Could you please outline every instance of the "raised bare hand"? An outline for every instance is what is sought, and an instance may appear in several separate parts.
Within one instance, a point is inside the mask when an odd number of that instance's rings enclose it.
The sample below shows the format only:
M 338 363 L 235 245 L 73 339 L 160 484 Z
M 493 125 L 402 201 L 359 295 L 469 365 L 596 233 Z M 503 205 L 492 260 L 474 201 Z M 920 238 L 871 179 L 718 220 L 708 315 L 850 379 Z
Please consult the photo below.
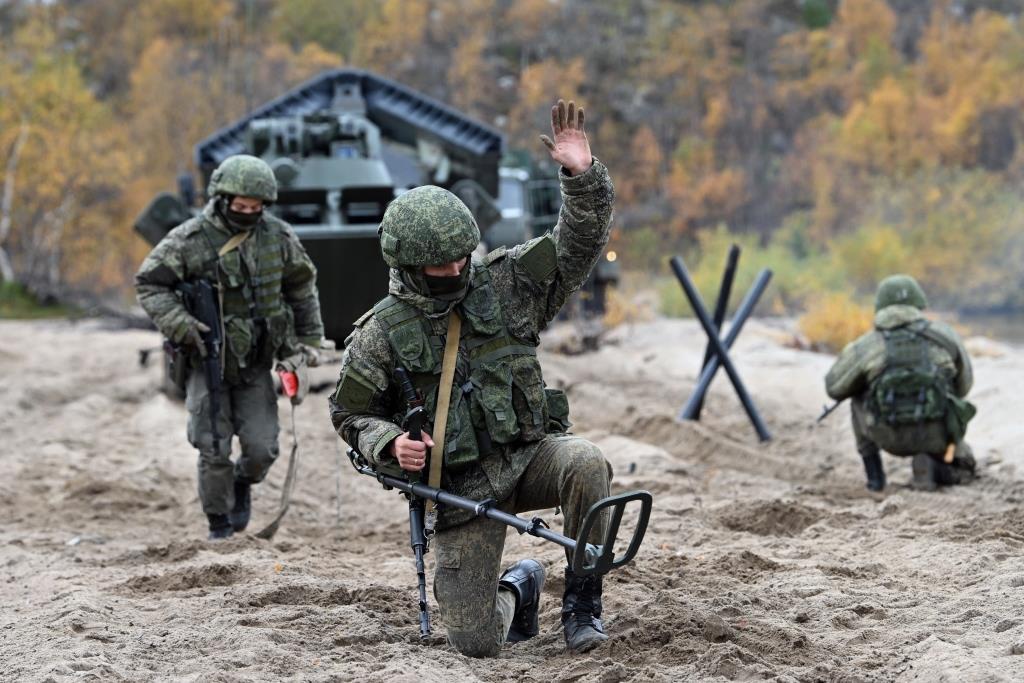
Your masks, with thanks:
M 573 176 L 584 173 L 593 164 L 593 159 L 584 129 L 584 112 L 581 106 L 577 109 L 574 101 L 570 101 L 567 106 L 564 100 L 560 99 L 551 111 L 551 125 L 554 139 L 542 134 L 539 138 L 547 147 L 552 158 L 567 170 Z

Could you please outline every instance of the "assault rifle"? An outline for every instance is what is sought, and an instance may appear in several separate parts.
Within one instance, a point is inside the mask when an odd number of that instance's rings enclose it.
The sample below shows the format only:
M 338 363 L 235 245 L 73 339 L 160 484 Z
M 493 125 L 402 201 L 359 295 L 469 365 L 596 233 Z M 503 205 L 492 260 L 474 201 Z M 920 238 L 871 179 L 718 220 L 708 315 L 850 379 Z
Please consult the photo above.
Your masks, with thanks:
M 414 553 L 418 585 L 419 602 L 420 640 L 426 640 L 431 634 L 426 592 L 426 584 L 424 556 L 429 549 L 424 529 L 425 505 L 423 498 L 406 493 L 409 505 L 410 542 Z M 399 366 L 395 370 L 400 383 L 402 392 L 408 408 L 403 424 L 411 440 L 422 441 L 422 430 L 426 414 L 423 405 L 423 401 L 413 385 L 405 369 Z M 409 478 L 420 480 L 422 476 L 417 473 Z
M 816 420 L 816 423 L 820 423 L 824 420 L 833 412 L 840 406 L 843 401 L 839 400 L 834 402 L 831 406 L 823 406 L 823 411 Z
M 393 475 L 374 469 L 359 451 L 351 447 L 346 453 L 357 472 L 377 479 L 385 488 L 397 490 L 409 498 L 410 535 L 415 557 L 419 591 L 420 623 L 420 637 L 425 640 L 430 634 L 429 617 L 427 608 L 423 556 L 428 545 L 423 530 L 423 509 L 425 500 L 470 512 L 514 528 L 521 534 L 526 533 L 560 545 L 571 553 L 570 570 L 578 576 L 602 575 L 625 565 L 635 557 L 646 532 L 653 500 L 650 492 L 641 490 L 625 492 L 599 500 L 587 511 L 575 540 L 553 531 L 541 517 L 525 519 L 498 509 L 498 501 L 491 499 L 478 501 L 458 496 L 420 482 L 420 474 Z M 425 416 L 421 400 L 403 368 L 396 368 L 408 408 L 405 421 L 411 439 L 419 435 Z M 625 552 L 615 555 L 615 543 L 625 510 L 633 501 L 639 504 L 637 521 Z M 609 513 L 606 532 L 599 545 L 586 541 L 599 524 L 606 509 Z
M 195 318 L 209 328 L 208 332 L 200 333 L 206 353 L 202 361 L 209 399 L 209 408 L 215 455 L 220 456 L 220 436 L 218 428 L 218 421 L 222 388 L 222 373 L 221 360 L 223 340 L 221 330 L 219 299 L 216 286 L 206 279 L 197 279 L 191 282 L 180 283 L 176 289 L 181 292 L 186 310 Z

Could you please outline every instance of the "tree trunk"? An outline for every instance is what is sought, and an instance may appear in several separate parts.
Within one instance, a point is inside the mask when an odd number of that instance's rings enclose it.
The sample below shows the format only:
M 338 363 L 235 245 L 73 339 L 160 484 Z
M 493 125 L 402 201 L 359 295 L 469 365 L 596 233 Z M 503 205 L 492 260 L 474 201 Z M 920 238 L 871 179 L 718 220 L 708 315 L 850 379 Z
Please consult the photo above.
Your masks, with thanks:
M 2 195 L 0 195 L 0 282 L 13 282 L 16 277 L 9 257 L 4 246 L 11 229 L 15 178 L 21 151 L 29 132 L 29 125 L 23 121 L 10 151 L 6 165 Z

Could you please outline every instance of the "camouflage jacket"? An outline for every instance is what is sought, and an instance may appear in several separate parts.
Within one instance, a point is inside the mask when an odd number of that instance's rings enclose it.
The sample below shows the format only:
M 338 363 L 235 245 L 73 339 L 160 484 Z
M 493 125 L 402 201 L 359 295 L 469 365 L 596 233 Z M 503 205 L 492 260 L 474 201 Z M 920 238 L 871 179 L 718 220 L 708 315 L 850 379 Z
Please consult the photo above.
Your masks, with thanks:
M 469 327 L 468 334 L 464 325 L 460 346 L 460 368 L 481 317 L 489 318 L 488 305 L 478 306 L 492 297 L 511 343 L 531 353 L 539 343 L 539 334 L 555 316 L 569 295 L 581 286 L 599 258 L 608 239 L 614 192 L 606 167 L 595 159 L 593 167 L 576 177 L 561 175 L 562 207 L 557 225 L 550 233 L 508 250 L 499 249 L 482 259 L 473 258 L 470 285 L 464 300 L 454 305 Z M 386 319 L 399 301 L 410 316 L 414 314 L 437 344 L 443 344 L 450 305 L 419 295 L 404 285 L 399 271 L 391 270 L 390 296 L 360 319 L 346 343 L 338 389 L 330 400 L 331 419 L 339 434 L 379 468 L 398 465 L 384 449 L 404 431 L 397 423 L 405 410 L 395 374 L 397 360 L 394 337 L 389 339 L 390 324 Z M 494 442 L 495 450 L 482 453 L 459 471 L 444 470 L 443 486 L 457 495 L 502 500 L 510 496 L 534 449 L 521 448 L 525 440 L 516 440 L 489 416 L 486 422 L 474 418 L 474 429 L 486 427 Z M 452 434 L 452 416 L 463 390 L 458 369 L 452 392 L 448 434 Z M 497 379 L 478 390 L 483 402 L 503 400 L 494 389 Z M 506 393 L 520 386 L 514 366 L 503 386 Z M 414 369 L 439 374 L 440 362 Z M 513 411 L 520 424 L 525 424 L 520 401 Z M 445 459 L 459 458 L 458 447 L 446 451 Z M 353 393 L 349 388 L 355 383 L 366 391 Z M 536 377 L 541 391 L 544 384 L 536 365 Z M 412 356 L 402 352 L 403 365 Z M 427 395 L 428 409 L 436 402 Z M 444 512 L 438 526 L 446 526 Z
M 924 318 L 921 311 L 914 306 L 894 305 L 882 309 L 876 313 L 874 323 L 875 329 L 850 343 L 842 351 L 826 377 L 826 391 L 831 398 L 838 400 L 859 396 L 866 392 L 870 383 L 884 371 L 886 360 L 886 344 L 881 330 L 894 329 Z M 933 321 L 929 327 L 936 335 L 947 341 L 944 345 L 932 341 L 929 345 L 929 355 L 931 360 L 948 379 L 952 390 L 958 398 L 966 396 L 973 383 L 972 367 L 966 351 L 958 335 L 948 325 Z
M 147 256 L 136 275 L 136 290 L 139 303 L 163 334 L 173 342 L 181 342 L 195 320 L 187 311 L 175 287 L 180 283 L 204 277 L 221 285 L 224 334 L 224 380 L 230 383 L 245 381 L 270 369 L 275 358 L 284 358 L 298 352 L 298 342 L 318 346 L 323 333 L 316 283 L 316 270 L 288 223 L 268 214 L 253 228 L 253 234 L 237 248 L 219 258 L 217 253 L 233 234 L 216 212 L 211 201 L 200 215 L 174 228 Z

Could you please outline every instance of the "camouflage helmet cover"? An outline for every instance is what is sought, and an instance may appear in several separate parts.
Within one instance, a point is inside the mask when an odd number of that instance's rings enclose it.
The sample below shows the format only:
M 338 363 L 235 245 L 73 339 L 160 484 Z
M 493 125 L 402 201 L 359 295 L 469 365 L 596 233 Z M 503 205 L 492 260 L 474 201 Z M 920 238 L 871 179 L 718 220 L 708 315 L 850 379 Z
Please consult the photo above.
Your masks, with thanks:
M 460 199 L 447 190 L 434 186 L 422 186 L 404 193 L 391 202 L 384 215 L 380 229 L 381 248 L 385 261 L 394 268 L 447 264 L 470 254 L 480 242 L 480 232 L 472 213 Z
M 886 278 L 880 283 L 876 294 L 875 311 L 894 305 L 909 305 L 922 310 L 927 307 L 927 300 L 925 294 L 915 279 L 909 275 L 897 274 Z
M 208 196 L 226 195 L 259 198 L 266 202 L 277 201 L 277 182 L 269 165 L 261 159 L 250 155 L 234 155 L 225 159 L 212 173 L 208 188 Z

